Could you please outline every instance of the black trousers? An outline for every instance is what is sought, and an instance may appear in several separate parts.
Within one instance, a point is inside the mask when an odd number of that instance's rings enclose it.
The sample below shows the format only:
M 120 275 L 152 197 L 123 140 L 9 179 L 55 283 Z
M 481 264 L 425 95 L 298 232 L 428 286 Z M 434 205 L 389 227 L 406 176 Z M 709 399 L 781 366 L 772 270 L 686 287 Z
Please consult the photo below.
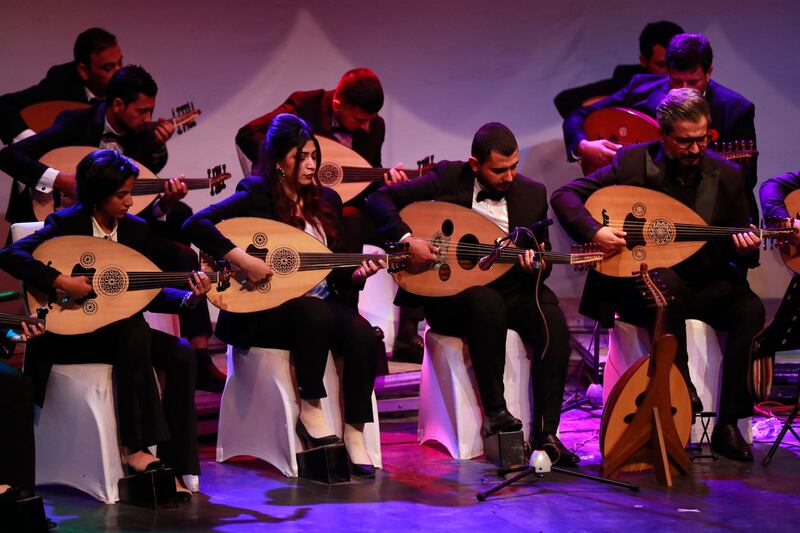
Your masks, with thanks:
M 0 484 L 7 484 L 30 491 L 34 489 L 35 477 L 35 456 L 33 422 L 33 386 L 29 378 L 7 364 L 0 362 L 0 434 Z
M 722 380 L 718 413 L 719 417 L 730 421 L 751 416 L 753 409 L 753 400 L 747 384 L 748 368 L 753 337 L 765 326 L 765 309 L 760 299 L 750 288 L 745 279 L 713 279 L 684 281 L 673 269 L 655 269 L 654 272 L 672 299 L 668 305 L 665 332 L 675 336 L 678 342 L 676 365 L 689 383 L 688 359 L 685 323 L 685 319 L 698 319 L 727 334 L 722 365 Z M 622 320 L 644 327 L 652 327 L 655 316 L 654 310 L 645 305 L 632 279 L 628 286 L 617 292 L 617 312 Z
M 194 351 L 186 341 L 149 327 L 140 313 L 87 334 L 66 336 L 47 333 L 36 340 L 36 351 L 30 354 L 50 354 L 52 363 L 64 364 L 95 363 L 111 364 L 114 368 L 119 432 L 122 445 L 135 450 L 158 444 L 157 456 L 180 475 L 199 473 L 199 457 L 196 428 L 197 418 L 194 401 L 196 366 Z M 154 367 L 164 371 L 165 381 L 162 400 L 159 396 L 157 384 L 153 371 Z
M 505 407 L 503 379 L 507 330 L 512 329 L 518 332 L 525 343 L 533 347 L 532 376 L 534 397 L 532 433 L 534 437 L 542 434 L 555 433 L 559 424 L 570 351 L 569 333 L 566 320 L 558 304 L 558 298 L 543 284 L 540 289 L 540 299 L 544 320 L 536 305 L 534 296 L 530 291 L 496 290 L 490 286 L 478 286 L 467 289 L 454 296 L 441 298 L 427 298 L 424 305 L 425 315 L 432 330 L 446 335 L 466 337 L 482 403 L 485 410 Z
M 338 357 L 342 357 L 344 362 L 342 383 L 345 422 L 355 424 L 373 421 L 371 398 L 376 372 L 374 353 L 380 342 L 369 322 L 346 305 L 333 298 L 323 299 L 305 296 L 290 300 L 278 307 L 259 313 L 260 332 L 252 345 L 267 348 L 278 348 L 290 351 L 294 360 L 295 373 L 300 391 L 300 397 L 309 400 L 328 396 L 322 383 L 329 349 Z

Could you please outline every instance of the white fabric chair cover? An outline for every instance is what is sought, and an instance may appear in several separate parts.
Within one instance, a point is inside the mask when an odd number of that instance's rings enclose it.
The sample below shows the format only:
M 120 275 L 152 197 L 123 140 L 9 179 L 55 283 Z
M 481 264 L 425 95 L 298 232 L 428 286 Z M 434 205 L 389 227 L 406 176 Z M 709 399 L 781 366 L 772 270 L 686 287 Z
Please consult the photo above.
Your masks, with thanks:
M 36 445 L 36 484 L 63 484 L 79 489 L 108 504 L 112 504 L 119 500 L 117 483 L 123 474 L 122 461 L 118 436 L 112 380 L 112 366 L 105 364 L 78 364 L 74 365 L 54 365 L 49 376 L 44 406 L 36 411 L 35 435 Z
M 689 368 L 690 376 L 706 411 L 717 411 L 722 371 L 722 351 L 716 331 L 710 326 L 702 321 L 690 319 L 686 321 L 687 335 L 687 350 L 689 357 Z M 621 375 L 625 372 L 630 365 L 641 357 L 649 353 L 650 347 L 649 335 L 646 330 L 616 319 L 614 328 L 609 330 L 609 350 L 604 372 L 603 389 L 604 402 Z M 739 428 L 748 443 L 752 443 L 752 432 L 751 417 L 739 420 Z M 690 442 L 698 442 L 703 433 L 700 419 L 692 426 Z M 709 436 L 714 424 L 713 419 L 709 425 Z
M 394 299 L 397 289 L 392 276 L 383 268 L 368 279 L 359 297 L 359 313 L 374 326 L 380 327 L 384 334 L 384 343 L 388 352 L 392 350 L 396 333 L 396 325 L 399 318 L 399 307 L 390 304 Z M 363 248 L 363 254 L 379 254 L 386 253 L 382 249 L 376 246 L 365 244 Z
M 455 459 L 470 459 L 484 454 L 483 443 L 480 433 L 482 421 L 482 410 L 476 392 L 477 388 L 467 346 L 461 338 L 442 335 L 428 329 L 425 333 L 425 355 L 423 360 L 419 402 L 418 436 L 420 444 L 433 439 L 442 444 Z M 517 332 L 509 329 L 506 344 L 506 360 L 504 374 L 505 397 L 509 411 L 522 420 L 525 439 L 529 439 L 531 417 L 530 372 L 530 363 L 525 346 Z
M 216 457 L 217 462 L 222 462 L 234 456 L 247 455 L 259 458 L 271 464 L 288 477 L 297 477 L 298 469 L 295 454 L 303 448 L 294 430 L 299 413 L 299 403 L 289 352 L 285 350 L 260 348 L 240 348 L 228 346 L 228 374 L 220 408 Z M 343 423 L 341 413 L 339 368 L 330 352 L 323 381 L 328 396 L 321 401 L 327 421 L 340 437 L 343 432 Z M 376 398 L 373 392 L 372 399 L 373 415 L 375 422 L 366 424 L 364 431 L 368 454 L 375 467 L 382 468 L 382 459 Z

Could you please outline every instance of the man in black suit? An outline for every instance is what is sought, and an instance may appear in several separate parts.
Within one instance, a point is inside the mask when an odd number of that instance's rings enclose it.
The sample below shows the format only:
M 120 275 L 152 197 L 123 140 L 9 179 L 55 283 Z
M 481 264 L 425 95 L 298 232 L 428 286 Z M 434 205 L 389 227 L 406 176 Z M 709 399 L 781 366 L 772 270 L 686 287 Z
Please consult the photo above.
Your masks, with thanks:
M 30 198 L 34 191 L 48 193 L 56 189 L 65 197 L 75 198 L 75 174 L 58 171 L 38 161 L 41 156 L 53 149 L 68 146 L 96 146 L 121 152 L 156 173 L 164 167 L 168 158 L 166 142 L 176 130 L 172 122 L 163 120 L 152 122 L 158 88 L 151 76 L 140 66 L 128 65 L 119 70 L 108 84 L 105 103 L 85 109 L 61 112 L 52 128 L 0 150 L 0 169 L 12 176 L 15 181 L 6 217 L 11 223 L 35 220 Z M 197 257 L 180 231 L 181 224 L 192 214 L 190 208 L 178 201 L 187 194 L 186 185 L 174 178 L 165 183 L 165 192 L 138 215 L 148 221 L 157 237 L 154 241 L 154 253 L 160 268 L 171 271 L 191 271 L 199 268 Z M 181 318 L 181 332 L 192 344 L 198 355 L 198 389 L 220 392 L 224 384 L 224 376 L 213 364 L 208 353 L 208 339 L 212 332 L 207 303 L 203 303 Z M 20 192 L 17 182 L 25 184 L 26 188 Z
M 20 91 L 0 96 L 0 138 L 6 146 L 35 134 L 19 115 L 21 110 L 31 105 L 47 101 L 64 100 L 86 103 L 98 102 L 105 97 L 107 85 L 112 77 L 122 66 L 122 52 L 115 36 L 102 28 L 89 28 L 77 37 L 74 47 L 74 61 L 67 63 L 53 66 L 48 71 L 45 78 L 36 85 Z
M 239 148 L 252 163 L 256 164 L 267 131 L 274 117 L 282 113 L 289 113 L 297 116 L 310 124 L 316 134 L 332 139 L 352 149 L 374 167 L 382 167 L 381 151 L 385 135 L 385 122 L 378 114 L 384 103 L 384 94 L 380 80 L 374 72 L 367 68 L 356 68 L 345 73 L 339 81 L 335 90 L 298 91 L 291 94 L 284 103 L 272 111 L 253 120 L 239 130 L 236 137 L 236 143 Z M 343 228 L 344 250 L 360 253 L 365 242 L 379 246 L 384 244 L 377 232 L 363 212 L 366 198 L 379 187 L 377 183 L 368 187 L 360 194 L 346 203 L 344 207 L 342 224 Z M 422 343 L 417 334 L 417 326 L 422 317 L 419 310 L 401 306 L 400 319 L 393 354 L 393 360 L 422 361 Z M 387 184 L 406 180 L 405 172 L 398 170 L 384 176 Z M 357 294 L 353 293 L 347 299 L 351 305 L 357 306 Z
M 524 341 L 535 347 L 532 363 L 534 390 L 532 445 L 534 449 L 546 449 L 559 464 L 574 465 L 580 460 L 556 438 L 570 351 L 568 329 L 556 296 L 543 282 L 550 270 L 533 262 L 533 251 L 529 250 L 520 257 L 520 264 L 488 285 L 471 287 L 454 296 L 438 298 L 419 298 L 402 291 L 398 293 L 397 301 L 409 300 L 422 303 L 428 323 L 433 330 L 448 335 L 466 337 L 484 411 L 483 430 L 485 434 L 521 428 L 521 422 L 508 411 L 504 398 L 503 373 L 505 358 L 505 341 L 508 328 L 518 331 Z M 528 226 L 547 217 L 546 191 L 544 185 L 517 174 L 519 151 L 514 135 L 505 125 L 490 122 L 479 129 L 473 140 L 471 156 L 467 162 L 440 162 L 431 172 L 411 181 L 381 188 L 368 199 L 367 206 L 370 215 L 388 241 L 408 240 L 411 256 L 411 268 L 427 267 L 436 257 L 436 247 L 413 235 L 410 227 L 399 217 L 399 210 L 412 202 L 426 200 L 446 201 L 467 207 L 489 218 L 505 231 Z M 535 239 L 523 234 L 517 244 L 524 248 L 549 247 L 547 227 L 540 227 L 534 231 Z M 537 307 L 537 286 L 541 312 Z
M 588 140 L 584 132 L 584 124 L 586 117 L 596 110 L 613 107 L 630 108 L 654 117 L 658 106 L 671 88 L 694 88 L 703 94 L 710 106 L 710 126 L 719 133 L 719 142 L 756 141 L 754 122 L 754 105 L 744 97 L 712 80 L 713 66 L 713 52 L 707 39 L 702 34 L 681 34 L 674 37 L 668 46 L 666 55 L 667 77 L 656 75 L 636 75 L 626 87 L 598 103 L 576 110 L 565 119 L 563 127 L 568 160 L 587 159 L 594 169 L 609 163 L 620 146 L 608 140 Z M 744 164 L 744 177 L 748 194 L 748 205 L 754 221 L 758 221 L 758 211 L 753 190 L 757 182 L 756 157 Z
M 706 150 L 710 116 L 708 102 L 694 89 L 672 89 L 657 109 L 657 118 L 663 133 L 662 141 L 625 147 L 618 152 L 611 164 L 583 178 L 579 178 L 555 191 L 550 199 L 558 218 L 571 237 L 577 241 L 597 243 L 604 252 L 612 255 L 627 245 L 625 231 L 602 225 L 584 207 L 587 198 L 602 187 L 618 184 L 639 186 L 665 193 L 694 210 L 711 226 L 746 227 L 749 222 L 746 191 L 739 167 Z M 689 384 L 693 410 L 702 411 L 702 405 L 689 379 L 685 319 L 696 318 L 727 332 L 718 418 L 712 434 L 712 446 L 721 455 L 735 460 L 752 461 L 752 452 L 738 430 L 737 419 L 751 416 L 753 403 L 747 384 L 749 353 L 753 337 L 764 326 L 765 308 L 746 280 L 746 270 L 757 266 L 759 240 L 752 232 L 735 234 L 732 239 L 709 242 L 695 254 L 671 268 L 656 269 L 673 300 L 669 304 L 666 332 L 675 335 L 678 341 L 676 364 Z M 587 277 L 580 311 L 608 328 L 612 326 L 615 312 L 624 320 L 643 326 L 651 326 L 654 314 L 642 301 L 632 279 L 605 277 L 593 271 Z
M 593 102 L 606 97 L 625 87 L 636 74 L 652 74 L 667 75 L 666 56 L 666 49 L 670 41 L 675 35 L 683 33 L 683 29 L 675 23 L 668 21 L 660 21 L 647 24 L 639 36 L 640 64 L 636 65 L 619 65 L 615 68 L 611 79 L 607 79 L 562 91 L 554 98 L 554 103 L 561 116 L 565 118 L 574 111 L 584 106 L 586 101 Z

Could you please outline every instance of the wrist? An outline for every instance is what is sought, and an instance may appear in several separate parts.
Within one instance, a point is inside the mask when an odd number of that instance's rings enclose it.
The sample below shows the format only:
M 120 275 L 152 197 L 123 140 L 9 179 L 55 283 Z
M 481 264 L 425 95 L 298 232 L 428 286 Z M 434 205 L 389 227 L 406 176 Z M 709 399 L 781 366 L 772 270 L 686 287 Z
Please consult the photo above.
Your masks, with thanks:
M 199 301 L 199 298 L 195 298 L 195 295 L 191 292 L 187 292 L 182 299 L 180 305 L 181 308 L 192 310 L 196 307 Z

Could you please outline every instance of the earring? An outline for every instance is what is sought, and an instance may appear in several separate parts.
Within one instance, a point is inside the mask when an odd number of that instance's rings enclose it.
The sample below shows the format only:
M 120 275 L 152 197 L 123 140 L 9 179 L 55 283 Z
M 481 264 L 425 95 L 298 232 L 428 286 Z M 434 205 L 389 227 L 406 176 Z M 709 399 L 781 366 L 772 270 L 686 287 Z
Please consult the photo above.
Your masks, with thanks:
M 279 179 L 282 181 L 285 180 L 286 176 L 284 170 L 278 165 L 276 165 L 276 169 L 279 175 Z

